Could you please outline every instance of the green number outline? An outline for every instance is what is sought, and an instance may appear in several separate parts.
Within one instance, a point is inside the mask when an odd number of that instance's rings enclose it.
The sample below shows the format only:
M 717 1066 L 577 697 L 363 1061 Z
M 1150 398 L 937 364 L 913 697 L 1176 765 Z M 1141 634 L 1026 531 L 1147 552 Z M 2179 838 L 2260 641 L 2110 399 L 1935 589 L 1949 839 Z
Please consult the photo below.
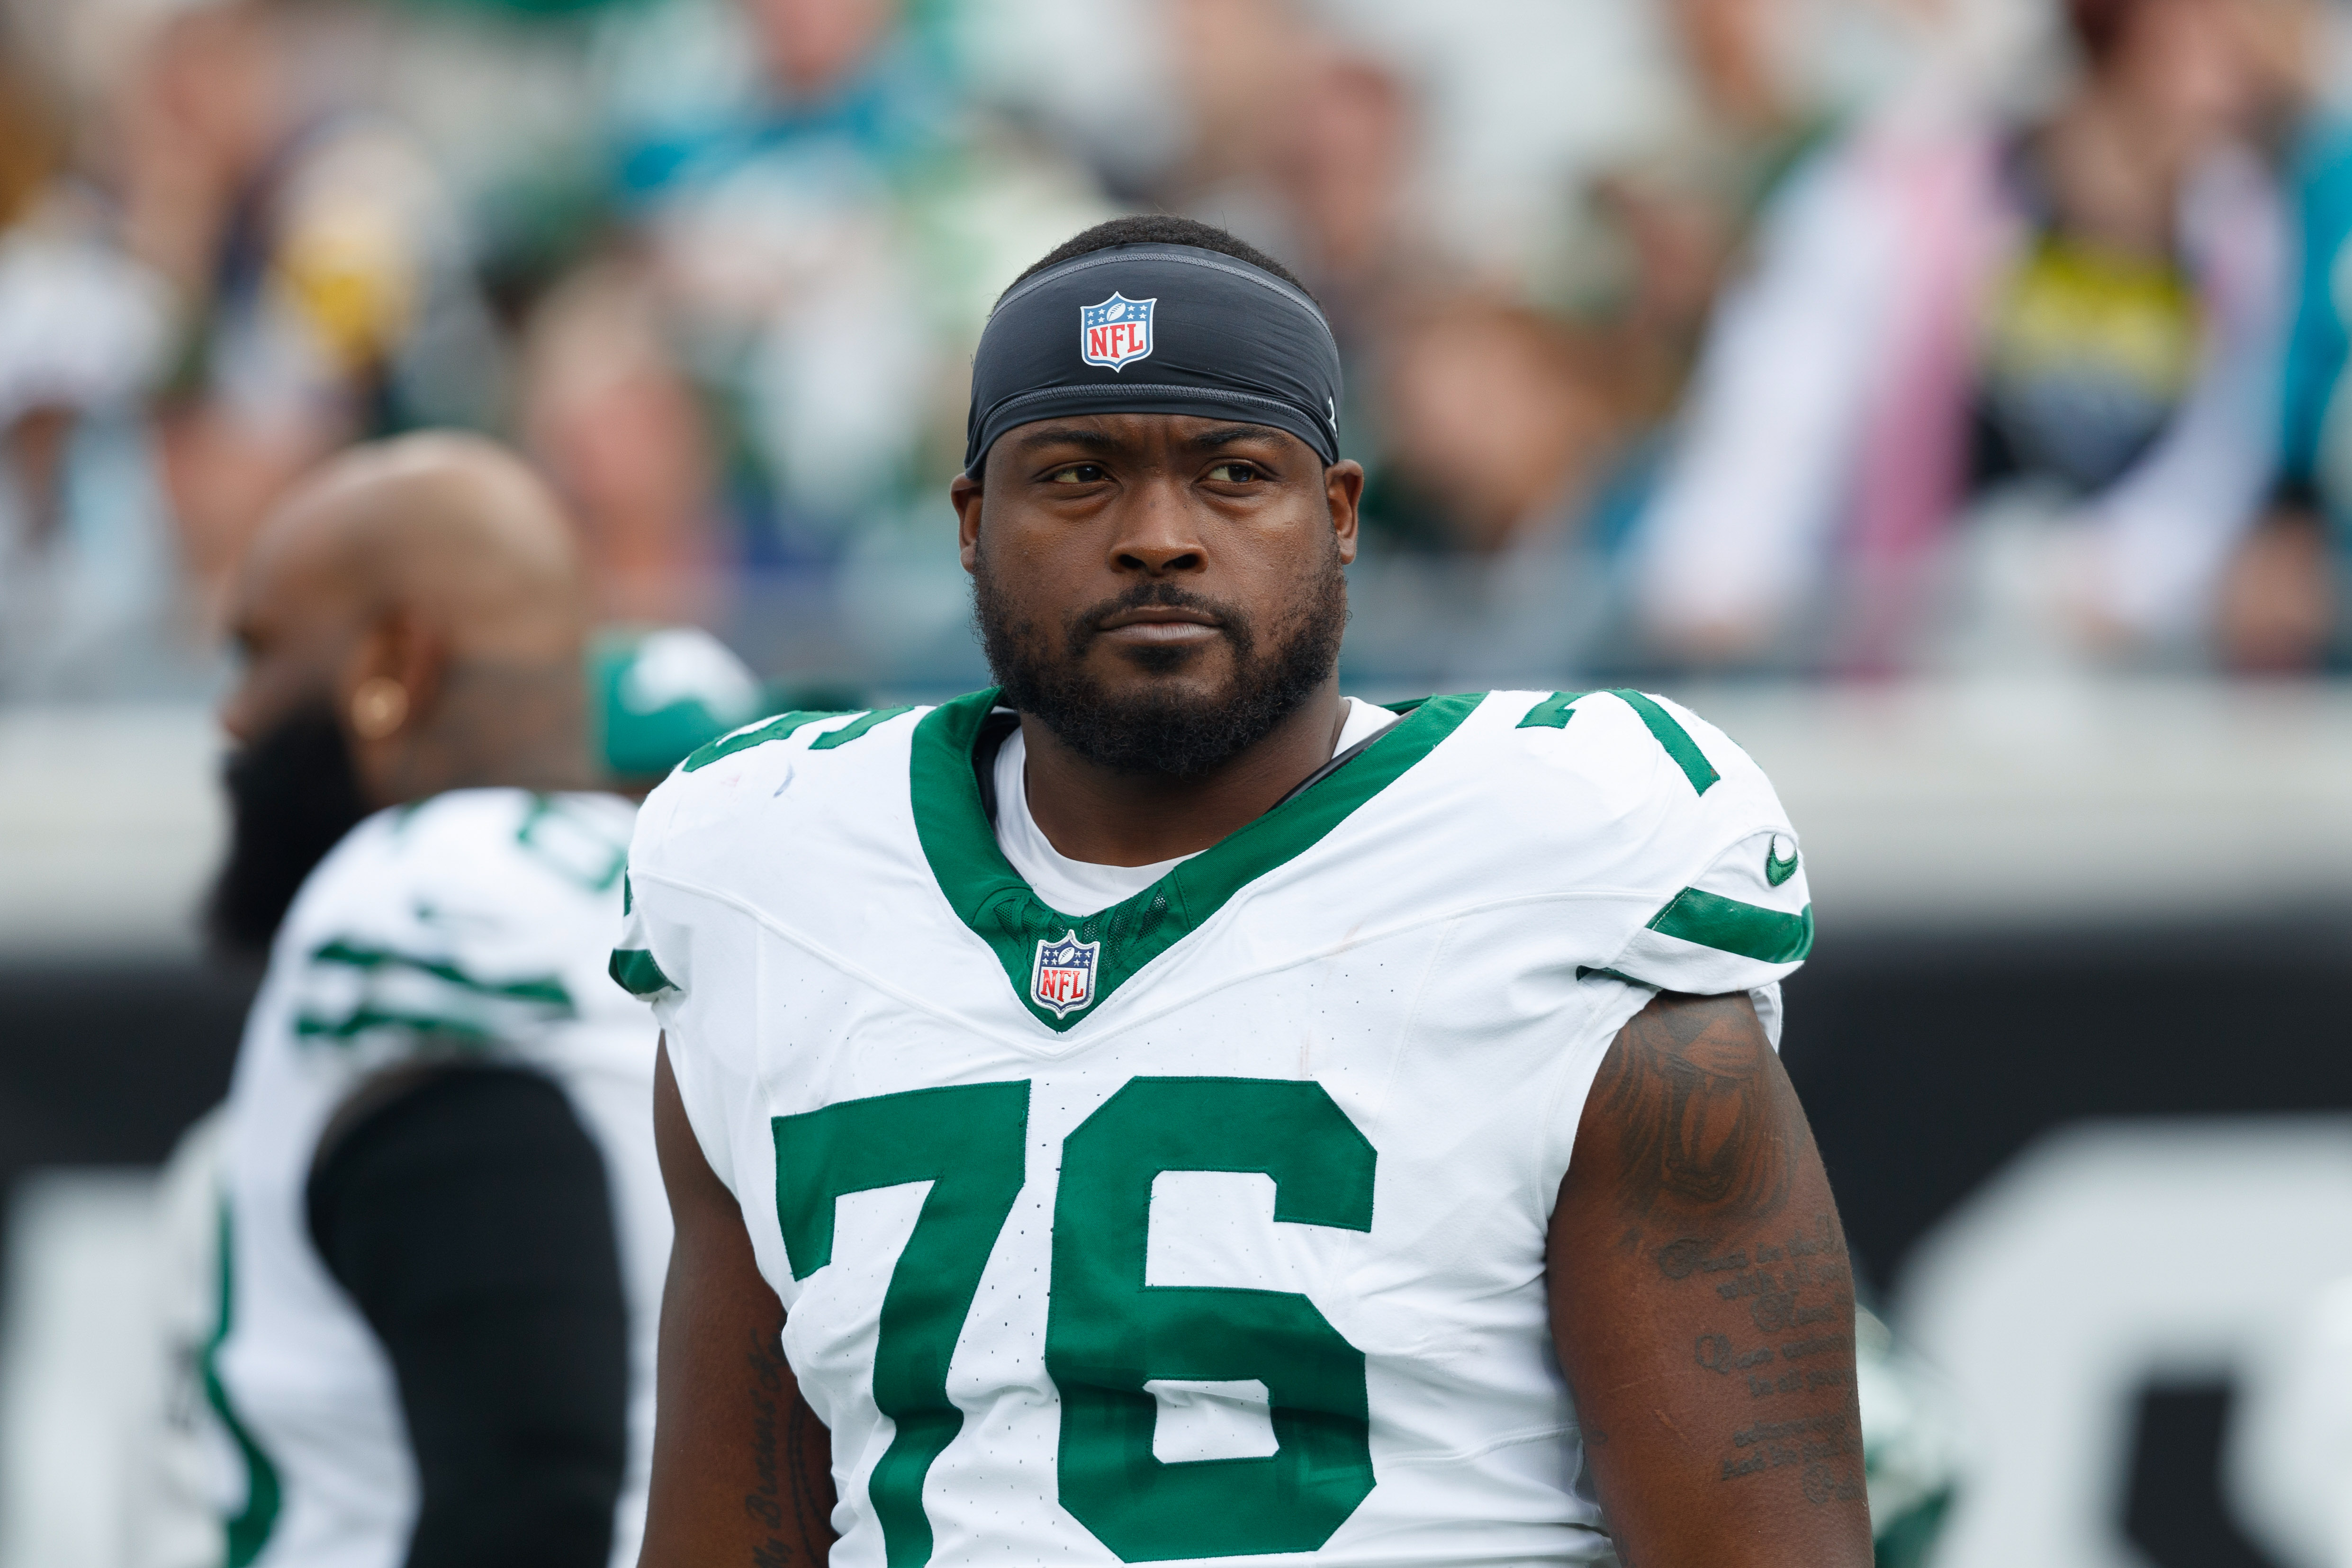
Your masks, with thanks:
M 1318 1551 L 1373 1489 L 1364 1358 L 1303 1294 L 1245 1289 L 1147 1286 L 1145 1277 L 1151 1185 L 1161 1171 L 1261 1172 L 1276 1182 L 1276 1221 L 1370 1230 L 1376 1152 L 1320 1085 L 1310 1081 L 1220 1078 L 1134 1078 L 1066 1139 L 1055 1211 L 1045 1359 L 1063 1404 L 1058 1472 L 1061 1504 L 1125 1562 Z M 1158 1403 L 1145 1384 L 1154 1379 L 1223 1381 L 1253 1378 L 1266 1384 L 1278 1452 L 1269 1457 L 1162 1464 L 1151 1453 Z
M 990 1255 L 1022 1186 L 1030 1084 L 1022 1080 L 930 1089 L 840 1102 L 812 1112 L 772 1118 L 778 1218 L 793 1277 L 804 1280 L 832 1261 L 836 1199 L 849 1194 L 924 1181 L 932 1184 L 885 1291 L 874 1354 L 874 1402 L 896 1425 L 896 1435 L 868 1479 L 868 1497 L 882 1529 L 888 1568 L 918 1568 L 930 1557 L 933 1533 L 921 1504 L 921 1489 L 930 1465 L 961 1430 L 964 1414 L 946 1394 L 947 1369 Z

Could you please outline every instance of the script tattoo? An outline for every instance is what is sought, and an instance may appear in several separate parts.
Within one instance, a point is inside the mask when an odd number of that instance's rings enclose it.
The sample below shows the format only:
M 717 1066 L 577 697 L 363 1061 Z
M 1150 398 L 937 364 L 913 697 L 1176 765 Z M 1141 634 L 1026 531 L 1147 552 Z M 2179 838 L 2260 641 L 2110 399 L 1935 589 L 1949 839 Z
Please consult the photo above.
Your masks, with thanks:
M 1625 1230 L 1620 1247 L 1645 1254 L 1662 1279 L 1690 1298 L 1700 1332 L 1692 1344 L 1693 1376 L 1728 1380 L 1763 1405 L 1723 1435 L 1717 1479 L 1734 1483 L 1762 1473 L 1784 1473 L 1815 1506 L 1862 1496 L 1861 1436 L 1854 1399 L 1852 1279 L 1844 1240 L 1832 1213 L 1789 1214 L 1796 1163 L 1810 1149 L 1801 1112 L 1753 1016 L 1740 1000 L 1675 998 L 1647 1009 L 1625 1027 L 1594 1086 L 1595 1100 L 1622 1130 L 1614 1178 Z
M 799 1399 L 789 1396 L 788 1364 L 772 1335 L 755 1335 L 747 1358 L 750 1367 L 755 1484 L 742 1500 L 747 1514 L 771 1532 L 766 1542 L 753 1545 L 752 1568 L 788 1568 L 823 1563 L 823 1548 L 813 1557 L 801 1549 L 809 1542 L 821 1540 L 827 1510 L 812 1495 L 806 1465 L 813 1443 L 827 1441 L 824 1430 Z M 799 1546 L 784 1537 L 787 1521 Z

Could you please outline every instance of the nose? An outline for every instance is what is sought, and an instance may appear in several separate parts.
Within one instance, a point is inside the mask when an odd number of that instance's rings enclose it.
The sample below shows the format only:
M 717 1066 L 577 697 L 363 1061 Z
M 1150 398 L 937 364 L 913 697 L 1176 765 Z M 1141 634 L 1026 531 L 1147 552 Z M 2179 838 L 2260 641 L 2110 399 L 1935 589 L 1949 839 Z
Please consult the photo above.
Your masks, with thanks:
M 216 721 L 231 741 L 240 745 L 248 744 L 252 741 L 251 705 L 247 680 L 240 679 L 220 701 L 215 710 Z
M 1202 570 L 1206 566 L 1205 552 L 1181 485 L 1169 478 L 1137 487 L 1131 493 L 1112 552 L 1114 570 L 1155 578 Z

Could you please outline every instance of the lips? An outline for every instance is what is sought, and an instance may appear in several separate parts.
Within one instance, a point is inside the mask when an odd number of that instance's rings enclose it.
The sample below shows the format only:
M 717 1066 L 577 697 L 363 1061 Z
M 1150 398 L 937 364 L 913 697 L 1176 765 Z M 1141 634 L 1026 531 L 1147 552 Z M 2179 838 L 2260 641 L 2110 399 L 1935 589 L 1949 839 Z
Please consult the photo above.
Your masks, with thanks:
M 1097 629 L 1105 632 L 1130 629 L 1162 629 L 1172 635 L 1185 628 L 1213 630 L 1221 625 L 1217 617 L 1204 611 L 1176 605 L 1142 605 L 1118 611 L 1101 619 Z

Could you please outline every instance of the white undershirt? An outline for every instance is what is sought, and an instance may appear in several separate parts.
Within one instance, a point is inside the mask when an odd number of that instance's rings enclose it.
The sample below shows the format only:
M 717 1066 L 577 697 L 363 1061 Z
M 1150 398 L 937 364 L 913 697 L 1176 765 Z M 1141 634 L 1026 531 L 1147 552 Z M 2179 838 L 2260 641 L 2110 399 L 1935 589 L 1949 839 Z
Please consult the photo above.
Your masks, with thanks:
M 1072 859 L 1057 851 L 1036 824 L 1025 799 L 1025 739 L 1017 728 L 1000 747 L 993 768 L 998 806 L 994 826 L 1000 847 L 1014 870 L 1025 879 L 1038 899 L 1058 912 L 1073 916 L 1090 915 L 1140 892 L 1191 856 L 1139 866 L 1105 865 Z M 1332 753 L 1336 756 L 1397 721 L 1398 714 L 1349 697 L 1349 712 Z

